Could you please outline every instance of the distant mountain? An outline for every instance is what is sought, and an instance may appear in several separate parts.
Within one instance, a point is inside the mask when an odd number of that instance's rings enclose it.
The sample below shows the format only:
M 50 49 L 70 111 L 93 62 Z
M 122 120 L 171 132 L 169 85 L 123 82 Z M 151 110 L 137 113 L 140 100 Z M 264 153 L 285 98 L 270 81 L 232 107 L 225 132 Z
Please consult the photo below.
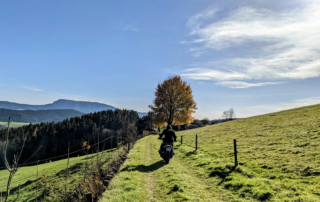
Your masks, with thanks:
M 71 109 L 79 111 L 85 113 L 92 113 L 105 110 L 115 110 L 116 108 L 110 105 L 95 102 L 79 101 L 67 100 L 63 99 L 59 99 L 51 104 L 39 105 L 34 105 L 22 104 L 5 101 L 0 101 L 0 108 L 16 110 L 38 110 L 67 109 Z M 137 112 L 140 117 L 147 115 L 147 113 L 143 113 Z
M 39 105 L 34 105 L 22 104 L 4 101 L 0 101 L 0 108 L 10 109 L 15 110 L 38 110 L 59 109 L 73 109 L 84 113 L 88 113 L 106 110 L 112 109 L 111 110 L 117 109 L 115 107 L 108 105 L 95 102 L 76 101 L 60 99 L 51 104 Z
M 14 122 L 36 123 L 45 122 L 57 122 L 62 121 L 65 119 L 83 115 L 84 113 L 71 109 L 48 110 L 39 110 L 35 111 L 31 110 L 16 110 L 6 109 L 0 108 L 0 122 L 6 122 L 8 121 L 8 117 L 11 117 L 11 120 Z

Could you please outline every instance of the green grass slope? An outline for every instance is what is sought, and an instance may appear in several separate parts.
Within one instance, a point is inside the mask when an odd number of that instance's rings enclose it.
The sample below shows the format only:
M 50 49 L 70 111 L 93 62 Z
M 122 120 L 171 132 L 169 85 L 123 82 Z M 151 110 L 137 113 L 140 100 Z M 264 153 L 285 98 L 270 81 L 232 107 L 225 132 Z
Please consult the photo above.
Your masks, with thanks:
M 20 127 L 25 125 L 29 125 L 31 123 L 16 122 L 11 122 L 10 124 L 10 128 L 15 128 Z M 0 122 L 0 126 L 4 126 L 1 128 L 5 128 L 3 129 L 7 128 L 8 122 Z
M 67 159 L 50 162 L 38 165 L 38 174 L 39 179 L 37 181 L 37 166 L 27 166 L 20 169 L 18 171 L 13 178 L 12 183 L 9 201 L 13 201 L 18 194 L 20 184 L 20 195 L 18 201 L 35 201 L 37 195 L 38 200 L 45 201 L 61 201 L 65 196 L 66 173 Z M 91 169 L 95 169 L 94 165 L 95 165 L 97 154 L 91 154 L 87 156 L 74 157 L 69 159 L 68 180 L 67 191 L 73 191 L 78 186 L 78 182 L 84 178 L 84 173 L 86 164 L 87 162 L 87 174 Z M 9 173 L 7 170 L 0 170 L 0 194 L 2 191 L 3 199 L 4 199 Z M 98 157 L 103 162 L 112 157 L 118 150 L 107 150 L 103 152 L 100 152 Z M 112 161 L 109 161 L 103 165 L 106 166 Z M 48 175 L 48 177 L 43 177 L 43 174 Z
M 139 140 L 129 154 L 129 158 L 125 163 L 118 174 L 112 181 L 101 201 L 239 201 L 320 201 L 320 105 L 311 106 L 258 116 L 185 131 L 177 132 L 178 141 L 175 145 L 176 156 L 165 166 L 157 152 L 160 142 L 156 136 L 149 136 Z M 234 169 L 234 162 L 233 139 L 237 140 L 238 157 L 239 165 Z M 195 134 L 198 134 L 198 150 L 195 151 Z M 183 135 L 183 144 L 179 142 Z

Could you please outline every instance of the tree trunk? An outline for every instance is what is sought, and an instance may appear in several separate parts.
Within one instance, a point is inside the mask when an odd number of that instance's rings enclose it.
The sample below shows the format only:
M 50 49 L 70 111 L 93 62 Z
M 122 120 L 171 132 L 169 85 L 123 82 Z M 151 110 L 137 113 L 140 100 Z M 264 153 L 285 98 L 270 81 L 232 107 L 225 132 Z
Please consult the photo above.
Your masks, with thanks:
M 5 202 L 7 202 L 7 201 L 9 197 L 11 185 L 11 181 L 13 176 L 13 172 L 10 172 L 10 174 L 7 186 L 7 193 L 6 197 Z

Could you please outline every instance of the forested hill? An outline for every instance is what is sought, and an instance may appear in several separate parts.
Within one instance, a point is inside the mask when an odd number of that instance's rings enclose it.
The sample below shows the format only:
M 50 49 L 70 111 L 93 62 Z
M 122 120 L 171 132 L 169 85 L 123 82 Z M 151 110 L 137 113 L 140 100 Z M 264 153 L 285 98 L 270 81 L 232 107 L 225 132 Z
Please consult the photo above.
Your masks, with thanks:
M 105 104 L 96 102 L 78 101 L 60 99 L 50 104 L 40 105 L 34 105 L 22 104 L 4 101 L 0 101 L 0 108 L 10 109 L 15 110 L 38 110 L 67 109 L 71 109 L 79 111 L 85 113 L 92 113 L 107 110 L 115 110 L 116 108 L 110 105 Z M 147 114 L 138 112 L 139 116 L 141 117 Z
M 57 122 L 62 121 L 65 119 L 83 115 L 84 113 L 74 110 L 70 109 L 54 110 L 35 110 L 37 111 L 31 110 L 13 110 L 0 108 L 0 122 L 7 122 L 9 117 L 11 117 L 12 122 L 36 123 L 45 122 Z
M 115 111 L 110 110 L 82 115 L 81 117 L 70 118 L 58 123 L 48 123 L 32 124 L 14 129 L 11 129 L 10 136 L 9 149 L 7 155 L 9 162 L 12 162 L 13 155 L 22 147 L 23 141 L 23 132 L 27 137 L 27 139 L 20 162 L 21 163 L 28 159 L 42 144 L 42 147 L 36 156 L 29 161 L 34 161 L 37 159 L 45 159 L 61 155 L 66 153 L 68 149 L 68 142 L 70 142 L 70 152 L 82 149 L 83 141 L 88 141 L 91 146 L 98 140 L 98 134 L 100 141 L 111 136 L 117 136 L 113 140 L 113 144 L 116 145 L 118 141 L 124 140 L 128 135 L 137 133 L 137 124 L 140 123 L 138 114 L 134 111 L 116 109 Z M 6 134 L 6 130 L 0 130 L 0 148 L 2 148 Z M 110 148 L 111 141 L 106 141 L 105 148 Z M 3 162 L 2 155 L 0 155 L 0 167 L 4 167 Z M 104 145 L 102 143 L 100 147 L 101 149 Z M 76 153 L 72 155 L 79 155 Z

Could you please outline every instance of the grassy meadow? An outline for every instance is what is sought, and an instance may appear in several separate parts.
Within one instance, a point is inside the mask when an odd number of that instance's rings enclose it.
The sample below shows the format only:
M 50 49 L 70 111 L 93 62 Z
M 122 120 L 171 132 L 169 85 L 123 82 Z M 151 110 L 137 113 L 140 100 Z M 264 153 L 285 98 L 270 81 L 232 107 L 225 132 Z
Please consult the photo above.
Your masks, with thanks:
M 25 125 L 29 125 L 31 123 L 16 122 L 10 122 L 10 128 L 15 128 L 20 127 Z M 9 122 L 0 122 L 0 125 L 7 127 L 8 123 Z
M 320 105 L 306 107 L 242 119 L 185 131 L 177 132 L 178 142 L 174 144 L 176 154 L 167 166 L 165 165 L 157 152 L 161 143 L 155 134 L 139 140 L 130 152 L 129 157 L 109 186 L 100 201 L 230 201 L 282 201 L 309 202 L 320 201 Z M 233 142 L 235 138 L 237 142 L 239 166 L 234 167 L 234 153 Z M 198 134 L 198 150 L 195 151 L 195 134 Z M 183 144 L 179 142 L 183 135 Z
M 35 201 L 36 198 L 42 201 L 61 201 L 65 196 L 66 175 L 67 159 L 55 161 L 40 164 L 38 167 L 38 181 L 37 178 L 37 166 L 28 166 L 20 168 L 13 178 L 12 183 L 9 201 L 14 201 L 19 192 L 19 185 L 20 187 L 20 195 L 18 201 Z M 72 191 L 78 186 L 78 182 L 84 179 L 84 172 L 87 163 L 87 174 L 90 171 L 95 169 L 97 154 L 88 154 L 88 156 L 84 155 L 83 156 L 70 158 L 69 161 L 67 192 Z M 99 153 L 98 158 L 105 163 L 103 166 L 107 166 L 111 161 L 107 161 L 120 151 L 113 149 L 111 150 L 107 150 Z M 9 174 L 8 170 L 0 170 L 0 191 L 4 200 L 7 182 Z M 47 177 L 42 176 L 47 174 Z

